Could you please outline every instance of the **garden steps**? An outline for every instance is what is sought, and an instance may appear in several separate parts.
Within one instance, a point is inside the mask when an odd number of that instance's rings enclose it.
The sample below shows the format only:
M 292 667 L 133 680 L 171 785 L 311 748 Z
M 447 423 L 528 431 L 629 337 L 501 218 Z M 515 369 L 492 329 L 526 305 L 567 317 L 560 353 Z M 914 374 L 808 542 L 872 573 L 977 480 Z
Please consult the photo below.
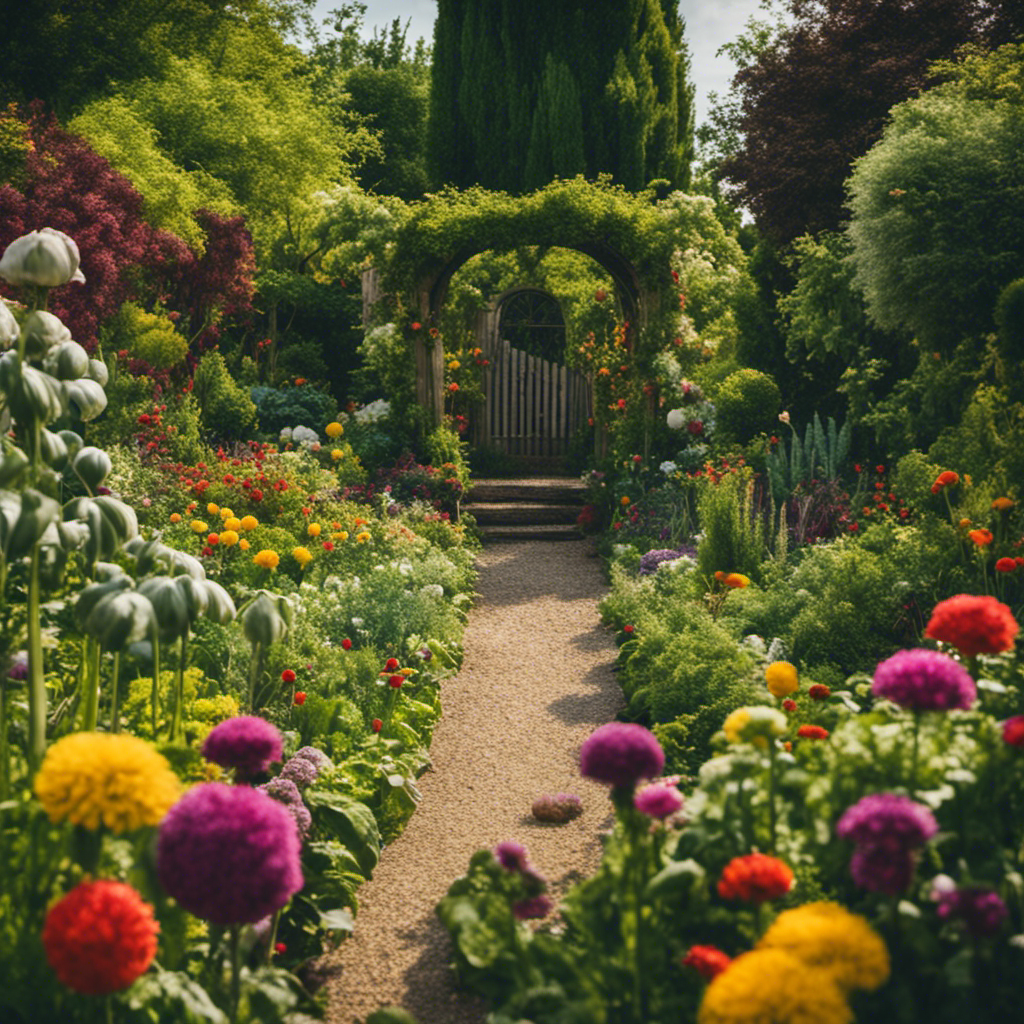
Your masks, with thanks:
M 497 479 L 481 479 L 473 482 L 462 509 L 474 517 L 484 540 L 541 540 L 578 539 L 580 535 L 575 524 L 584 502 L 585 485 L 576 478 L 537 477 L 530 479 L 501 480 Z

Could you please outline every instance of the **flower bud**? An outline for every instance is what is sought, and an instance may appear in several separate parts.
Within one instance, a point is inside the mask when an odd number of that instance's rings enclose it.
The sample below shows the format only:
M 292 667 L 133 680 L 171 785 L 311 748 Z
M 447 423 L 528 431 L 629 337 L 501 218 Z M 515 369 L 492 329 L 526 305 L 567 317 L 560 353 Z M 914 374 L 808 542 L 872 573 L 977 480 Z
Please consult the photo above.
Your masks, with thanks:
M 0 348 L 9 348 L 17 342 L 20 334 L 20 328 L 12 312 L 5 302 L 0 299 Z
M 47 227 L 39 231 L 33 231 L 16 239 L 8 246 L 0 260 L 0 276 L 13 285 L 30 285 L 46 287 L 57 287 L 73 281 L 82 283 L 86 280 L 79 268 L 80 254 L 76 243 L 62 231 Z
M 41 359 L 54 347 L 72 339 L 69 329 L 54 314 L 41 310 L 36 310 L 26 319 L 23 329 L 25 337 L 25 358 L 30 359 Z

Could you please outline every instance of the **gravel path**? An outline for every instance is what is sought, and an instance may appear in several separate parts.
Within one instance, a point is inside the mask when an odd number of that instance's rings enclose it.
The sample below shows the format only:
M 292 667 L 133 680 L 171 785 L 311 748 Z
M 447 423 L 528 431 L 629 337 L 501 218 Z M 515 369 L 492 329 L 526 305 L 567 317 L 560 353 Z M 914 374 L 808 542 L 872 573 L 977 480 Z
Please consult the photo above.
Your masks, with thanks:
M 448 940 L 433 910 L 453 880 L 465 871 L 471 853 L 507 838 L 523 841 L 538 869 L 550 879 L 555 900 L 570 882 L 594 870 L 599 858 L 598 832 L 610 823 L 606 789 L 578 777 L 578 749 L 595 727 L 615 718 L 622 694 L 612 674 L 615 644 L 599 622 L 595 604 L 606 588 L 590 541 L 582 541 L 504 543 L 487 546 L 478 560 L 480 599 L 471 614 L 464 640 L 466 656 L 459 676 L 442 684 L 443 716 L 435 730 L 431 751 L 434 767 L 420 780 L 423 800 L 403 835 L 385 850 L 373 879 L 361 888 L 356 930 L 331 961 L 342 970 L 330 984 L 329 1024 L 355 1024 L 385 1005 L 403 1005 L 423 1024 L 481 1024 L 486 1011 L 482 1001 L 455 991 Z M 532 821 L 530 806 L 537 795 L 565 791 L 580 795 L 585 814 L 566 826 L 545 826 Z

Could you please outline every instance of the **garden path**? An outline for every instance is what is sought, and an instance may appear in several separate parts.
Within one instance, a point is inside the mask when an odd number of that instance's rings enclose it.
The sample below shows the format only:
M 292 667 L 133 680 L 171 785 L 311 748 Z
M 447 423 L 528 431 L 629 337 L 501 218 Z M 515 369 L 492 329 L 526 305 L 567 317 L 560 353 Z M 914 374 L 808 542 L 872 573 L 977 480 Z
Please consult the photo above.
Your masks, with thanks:
M 523 842 L 537 868 L 550 879 L 555 902 L 572 882 L 596 869 L 600 854 L 599 832 L 611 824 L 606 789 L 578 776 L 578 748 L 595 727 L 613 719 L 621 704 L 621 692 L 612 674 L 616 645 L 600 623 L 595 604 L 606 589 L 591 540 L 503 543 L 487 546 L 478 559 L 480 596 L 464 635 L 465 658 L 460 675 L 442 684 L 443 715 L 435 730 L 431 750 L 433 768 L 420 780 L 423 800 L 405 832 L 385 850 L 373 879 L 362 887 L 355 933 L 328 962 L 341 971 L 330 982 L 329 1024 L 354 1024 L 384 1005 L 403 1005 L 422 1024 L 481 1024 L 486 1011 L 482 1001 L 455 990 L 448 939 L 433 910 L 454 879 L 465 872 L 471 853 L 508 838 Z M 559 827 L 533 822 L 529 808 L 538 794 L 572 791 L 581 797 L 585 813 L 574 822 Z

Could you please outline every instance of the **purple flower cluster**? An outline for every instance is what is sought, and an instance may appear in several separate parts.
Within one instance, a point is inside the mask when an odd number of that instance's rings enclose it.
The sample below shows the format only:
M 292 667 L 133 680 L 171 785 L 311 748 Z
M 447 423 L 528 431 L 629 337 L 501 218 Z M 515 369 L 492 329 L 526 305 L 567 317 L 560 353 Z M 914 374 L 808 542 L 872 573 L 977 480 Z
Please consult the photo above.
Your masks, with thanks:
M 223 767 L 234 768 L 241 779 L 251 778 L 266 770 L 272 762 L 282 760 L 282 738 L 276 727 L 262 718 L 255 716 L 238 716 L 220 723 L 211 730 L 203 744 L 202 753 L 206 759 Z
M 939 897 L 938 914 L 943 919 L 962 922 L 969 934 L 975 937 L 991 937 L 1000 931 L 1008 915 L 1007 907 L 999 895 L 993 890 L 978 886 L 967 886 L 942 893 Z
M 684 556 L 695 557 L 695 549 L 660 549 L 650 550 L 642 556 L 639 565 L 639 575 L 653 575 L 657 570 L 659 565 L 665 562 L 672 561 Z
M 663 769 L 665 760 L 664 753 L 656 737 L 647 729 L 637 724 L 613 722 L 600 727 L 583 743 L 580 753 L 580 769 L 583 776 L 616 787 L 634 786 L 640 779 L 657 777 Z
M 305 788 L 315 782 L 320 774 L 320 769 L 311 761 L 305 758 L 296 756 L 287 761 L 282 768 L 278 778 L 289 781 L 299 788 Z
M 312 817 L 302 798 L 301 794 L 296 784 L 293 780 L 282 775 L 257 788 L 284 806 L 295 822 L 301 840 L 306 838 L 312 825 Z M 298 759 L 300 764 L 309 764 L 302 759 Z
M 676 786 L 663 782 L 646 785 L 638 791 L 634 798 L 634 805 L 640 812 L 650 817 L 665 820 L 681 810 L 684 802 L 681 794 Z
M 254 923 L 282 908 L 304 884 L 300 864 L 300 842 L 294 819 L 283 806 L 258 789 L 207 782 L 191 789 L 172 807 L 160 826 L 156 850 L 157 872 L 164 889 L 186 910 L 217 925 Z
M 320 772 L 332 766 L 333 762 L 329 756 L 321 750 L 312 746 L 305 746 L 296 751 L 294 757 L 307 760 L 314 764 Z
M 876 667 L 872 691 L 875 696 L 885 698 L 902 707 L 916 711 L 969 709 L 976 697 L 976 687 L 971 677 L 961 664 L 945 654 L 927 649 L 910 649 L 900 651 Z
M 537 919 L 545 917 L 552 910 L 552 903 L 546 895 L 537 895 L 514 903 L 512 907 L 513 915 L 519 920 Z
M 851 860 L 850 869 L 855 882 L 864 889 L 894 895 L 905 891 L 912 879 L 915 865 L 914 852 L 937 833 L 938 825 L 928 808 L 905 797 L 881 792 L 864 797 L 844 813 L 837 824 L 836 833 L 840 838 L 853 841 L 857 847 Z
M 513 841 L 502 841 L 495 846 L 493 852 L 501 867 L 510 872 L 524 872 L 529 866 L 528 853 L 525 847 Z

